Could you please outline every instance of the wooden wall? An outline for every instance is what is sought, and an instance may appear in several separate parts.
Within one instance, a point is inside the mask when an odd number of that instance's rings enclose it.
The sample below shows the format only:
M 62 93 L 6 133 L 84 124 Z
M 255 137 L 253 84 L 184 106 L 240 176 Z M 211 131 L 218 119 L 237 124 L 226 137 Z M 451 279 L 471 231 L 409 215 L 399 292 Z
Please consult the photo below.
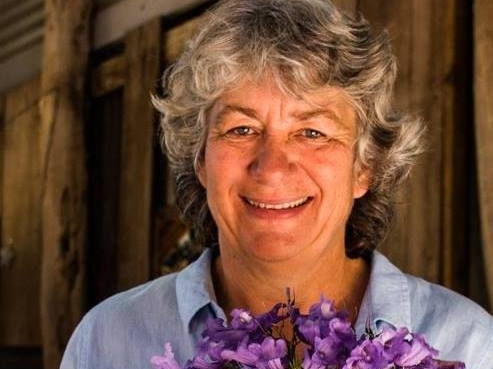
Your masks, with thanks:
M 475 0 L 474 5 L 474 14 L 475 18 L 474 29 L 474 105 L 476 127 L 475 132 L 477 151 L 476 157 L 478 170 L 479 207 L 481 223 L 481 232 L 483 244 L 483 250 L 485 261 L 491 265 L 486 270 L 486 278 L 490 301 L 490 306 L 493 307 L 493 261 L 493 147 L 492 143 L 493 135 L 493 94 L 491 88 L 493 81 L 493 24 L 491 20 L 493 15 L 493 2 L 486 0 Z
M 71 333 L 85 310 L 87 209 L 86 191 L 87 185 L 87 173 L 85 165 L 86 152 L 84 135 L 85 79 L 89 54 L 91 0 L 73 0 L 66 2 L 55 0 L 45 0 L 45 19 L 39 108 L 40 112 L 38 143 L 40 152 L 33 160 L 38 160 L 40 167 L 40 195 L 41 261 L 40 308 L 43 361 L 45 368 L 56 367 Z
M 485 306 L 489 305 L 484 276 L 485 259 L 482 254 L 477 203 L 475 160 L 473 94 L 473 41 L 472 37 L 473 17 L 471 4 L 463 1 L 446 0 L 417 1 L 399 0 L 390 2 L 383 0 L 364 1 L 360 0 L 356 6 L 375 26 L 387 28 L 392 36 L 394 49 L 398 59 L 399 74 L 396 86 L 396 97 L 398 106 L 422 116 L 426 121 L 429 133 L 428 149 L 421 159 L 408 184 L 400 194 L 397 221 L 393 232 L 382 247 L 383 251 L 404 270 L 449 287 L 474 298 Z
M 0 346 L 36 346 L 41 344 L 39 308 L 40 304 L 40 264 L 41 260 L 40 237 L 40 173 L 38 157 L 39 115 L 38 104 L 40 80 L 36 79 L 5 95 L 5 110 L 1 133 L 1 148 L 0 152 L 2 173 L 1 194 L 1 227 L 2 257 L 0 271 Z
M 472 4 L 458 0 L 336 0 L 349 12 L 362 12 L 376 27 L 389 28 L 399 63 L 400 74 L 396 88 L 398 106 L 421 114 L 427 122 L 430 135 L 429 148 L 399 198 L 399 215 L 392 233 L 381 250 L 406 271 L 446 285 L 472 297 L 488 307 L 484 264 L 491 259 L 491 252 L 483 257 L 479 225 L 482 220 L 486 250 L 490 250 L 493 243 L 487 229 L 493 229 L 489 184 L 493 179 L 482 153 L 487 151 L 492 138 L 490 100 L 487 81 L 493 82 L 489 50 L 491 35 L 487 15 L 493 12 L 487 1 L 475 0 L 475 13 L 481 15 L 473 25 Z M 120 42 L 92 55 L 87 73 L 88 88 L 85 96 L 83 125 L 85 169 L 87 184 L 83 205 L 87 207 L 86 243 L 81 255 L 87 288 L 71 308 L 77 317 L 90 306 L 113 293 L 143 282 L 159 274 L 162 260 L 173 251 L 185 231 L 173 205 L 173 185 L 157 141 L 157 117 L 150 104 L 149 94 L 159 90 L 159 77 L 163 67 L 177 57 L 185 41 L 197 26 L 199 17 L 205 6 L 185 14 L 153 20 L 130 32 Z M 73 317 L 61 315 L 56 319 L 39 314 L 43 301 L 41 290 L 41 260 L 45 258 L 45 278 L 50 296 L 56 297 L 56 280 L 50 279 L 49 265 L 64 248 L 55 248 L 51 256 L 42 256 L 44 219 L 50 219 L 41 200 L 46 162 L 40 160 L 40 153 L 50 147 L 43 135 L 41 122 L 49 121 L 41 103 L 41 79 L 37 78 L 0 97 L 0 203 L 1 225 L 0 303 L 0 369 L 8 356 L 19 364 L 33 349 L 52 344 L 45 332 L 58 332 L 57 342 L 66 342 L 75 322 Z M 477 167 L 487 175 L 480 177 L 479 194 L 476 189 L 474 125 L 474 102 L 483 127 L 476 139 L 481 149 Z M 62 348 L 58 347 L 45 361 L 44 368 L 56 368 Z M 478 42 L 476 75 L 472 57 L 473 28 Z M 48 301 L 62 311 L 67 302 L 55 299 Z M 74 270 L 54 267 L 59 276 Z M 473 94 L 473 77 L 480 93 Z M 46 320 L 42 335 L 41 317 Z M 486 201 L 478 205 L 478 195 Z
M 471 77 L 470 65 L 471 55 L 463 52 L 469 45 L 467 25 L 461 17 L 467 18 L 468 6 L 463 2 L 447 1 L 433 0 L 427 2 L 402 0 L 392 2 L 379 0 L 375 1 L 360 1 L 358 8 L 378 27 L 388 28 L 392 35 L 394 49 L 398 59 L 399 77 L 396 87 L 397 103 L 399 107 L 410 110 L 422 116 L 427 123 L 429 134 L 428 149 L 413 174 L 410 183 L 401 194 L 399 210 L 400 215 L 394 231 L 382 248 L 391 258 L 408 271 L 467 293 L 467 279 L 463 278 L 463 264 L 467 251 L 465 242 L 467 203 L 465 191 L 467 185 L 466 164 L 470 132 L 466 119 L 470 109 L 471 94 L 464 80 Z

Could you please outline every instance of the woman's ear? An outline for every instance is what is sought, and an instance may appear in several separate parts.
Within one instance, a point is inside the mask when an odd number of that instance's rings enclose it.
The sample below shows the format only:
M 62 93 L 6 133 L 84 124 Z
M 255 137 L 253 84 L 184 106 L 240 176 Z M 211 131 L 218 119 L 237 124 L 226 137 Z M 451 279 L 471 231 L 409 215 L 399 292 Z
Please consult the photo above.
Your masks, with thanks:
M 370 186 L 371 182 L 371 172 L 369 169 L 365 168 L 360 168 L 357 172 L 355 176 L 353 188 L 353 198 L 355 199 L 363 197 L 367 192 Z
M 195 166 L 195 172 L 199 181 L 204 188 L 207 188 L 206 184 L 207 182 L 207 175 L 206 170 L 204 165 L 203 160 L 198 160 Z

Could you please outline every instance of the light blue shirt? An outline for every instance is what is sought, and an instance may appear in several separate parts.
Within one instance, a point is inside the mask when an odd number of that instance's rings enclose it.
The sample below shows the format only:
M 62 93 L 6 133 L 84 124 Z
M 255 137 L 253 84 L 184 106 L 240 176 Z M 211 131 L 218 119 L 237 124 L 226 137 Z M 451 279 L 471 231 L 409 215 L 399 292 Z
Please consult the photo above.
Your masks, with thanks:
M 109 298 L 91 310 L 83 319 L 73 334 L 63 358 L 61 369 L 122 369 L 151 368 L 149 361 L 153 355 L 162 355 L 165 342 L 171 342 L 177 361 L 183 363 L 194 355 L 194 350 L 207 318 L 212 316 L 225 318 L 223 310 L 217 305 L 210 271 L 212 252 L 208 249 L 199 259 L 179 273 L 165 276 Z M 460 360 L 466 362 L 466 369 L 493 369 L 493 317 L 473 302 L 449 290 L 403 273 L 376 251 L 372 259 L 371 276 L 355 326 L 357 336 L 362 334 L 368 321 L 377 329 L 384 322 L 400 327 L 408 327 L 412 332 L 424 334 L 428 342 L 440 352 L 439 357 L 444 360 Z

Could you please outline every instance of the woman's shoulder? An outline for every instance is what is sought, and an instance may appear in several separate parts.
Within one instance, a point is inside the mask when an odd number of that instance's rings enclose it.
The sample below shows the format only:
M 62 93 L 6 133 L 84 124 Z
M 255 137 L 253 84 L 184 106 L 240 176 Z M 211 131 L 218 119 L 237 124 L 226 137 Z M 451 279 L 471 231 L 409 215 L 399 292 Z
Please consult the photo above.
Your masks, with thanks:
M 78 325 L 68 344 L 63 357 L 61 368 L 76 368 L 87 369 L 99 367 L 115 368 L 120 367 L 127 367 L 122 363 L 129 362 L 138 362 L 147 363 L 150 356 L 161 350 L 161 343 L 148 338 L 154 336 L 158 337 L 157 332 L 165 332 L 164 318 L 168 319 L 168 325 L 173 323 L 175 327 L 180 327 L 179 317 L 176 311 L 176 295 L 175 291 L 176 275 L 172 274 L 162 277 L 109 297 L 89 310 Z M 146 342 L 145 347 L 139 347 L 137 342 Z M 118 362 L 122 365 L 114 365 Z
M 467 369 L 492 369 L 493 357 L 493 318 L 486 310 L 470 299 L 442 286 L 402 272 L 399 268 L 394 265 L 382 254 L 375 252 L 372 259 L 372 272 L 370 284 L 372 307 L 377 318 L 397 326 L 405 326 L 415 333 L 423 334 L 431 345 L 439 350 L 441 359 L 453 361 L 465 361 Z
M 468 298 L 450 289 L 438 284 L 429 282 L 421 278 L 404 273 L 407 283 L 411 304 L 412 316 L 421 318 L 421 320 L 435 319 L 438 320 L 445 320 L 451 323 L 449 319 L 459 320 L 462 327 L 467 325 L 466 320 L 471 324 L 482 323 L 480 325 L 493 327 L 493 316 L 488 313 L 485 309 L 475 302 Z
M 440 352 L 441 357 L 448 360 L 458 360 L 465 361 L 467 369 L 491 369 L 493 364 L 493 317 L 482 307 L 470 299 L 458 293 L 440 285 L 426 281 L 421 278 L 405 274 L 409 290 L 411 315 L 413 329 L 417 332 L 422 332 L 427 338 Z
M 177 273 L 162 276 L 150 281 L 134 287 L 122 292 L 117 293 L 105 299 L 92 308 L 88 313 L 89 316 L 93 315 L 97 316 L 102 315 L 124 313 L 130 313 L 135 310 L 141 311 L 141 308 L 145 306 L 165 306 L 176 299 L 176 283 Z
M 470 299 L 441 285 L 427 281 L 425 279 L 402 272 L 399 268 L 392 263 L 381 253 L 375 252 L 372 259 L 372 273 L 370 281 L 371 287 L 383 303 L 388 304 L 393 301 L 395 307 L 406 310 L 410 309 L 410 317 L 414 320 L 431 316 L 437 319 L 444 317 L 460 316 L 465 317 L 466 315 L 475 321 L 491 322 L 493 318 L 486 310 Z M 401 315 L 404 313 L 409 314 L 409 312 L 401 311 Z
M 184 299 L 189 304 L 196 300 L 203 295 L 207 294 L 208 282 L 211 279 L 210 274 L 210 252 L 204 252 L 199 258 L 178 272 L 170 273 L 125 291 L 116 294 L 104 300 L 89 311 L 88 316 L 102 316 L 124 314 L 126 315 L 136 313 L 140 314 L 147 313 L 157 310 L 161 314 L 166 311 L 169 314 L 177 314 L 183 307 Z
M 105 299 L 90 309 L 84 316 L 79 324 L 78 329 L 83 331 L 85 335 L 96 336 L 103 335 L 110 332 L 112 336 L 125 335 L 130 331 L 140 330 L 139 325 L 145 325 L 149 322 L 153 321 L 157 322 L 161 321 L 163 316 L 167 316 L 171 320 L 178 320 L 177 304 L 176 299 L 176 274 L 169 274 L 137 286 L 125 291 L 117 293 Z

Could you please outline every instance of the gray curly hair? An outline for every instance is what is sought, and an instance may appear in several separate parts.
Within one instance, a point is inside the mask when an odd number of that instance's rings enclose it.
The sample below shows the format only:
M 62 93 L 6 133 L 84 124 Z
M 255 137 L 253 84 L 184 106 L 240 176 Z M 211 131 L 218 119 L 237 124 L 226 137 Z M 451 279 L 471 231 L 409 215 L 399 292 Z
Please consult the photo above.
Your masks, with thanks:
M 358 116 L 358 136 L 355 148 L 356 164 L 372 173 L 369 191 L 355 202 L 346 227 L 346 254 L 350 257 L 367 257 L 385 238 L 392 223 L 396 189 L 407 175 L 417 156 L 422 150 L 423 124 L 419 119 L 393 111 L 391 102 L 393 86 L 396 74 L 396 64 L 386 32 L 373 34 L 367 21 L 361 17 L 354 19 L 340 11 L 327 0 L 225 0 L 218 3 L 206 14 L 205 22 L 175 64 L 166 70 L 163 80 L 165 96 L 161 98 L 154 97 L 154 104 L 162 114 L 161 123 L 162 139 L 171 167 L 176 175 L 177 193 L 177 204 L 185 221 L 191 225 L 200 241 L 206 245 L 217 242 L 217 229 L 208 208 L 205 190 L 198 181 L 196 170 L 203 157 L 207 132 L 207 112 L 222 94 L 246 76 L 260 79 L 269 72 L 283 90 L 298 96 L 300 91 L 306 92 L 328 86 L 335 86 L 343 89 L 351 99 Z

